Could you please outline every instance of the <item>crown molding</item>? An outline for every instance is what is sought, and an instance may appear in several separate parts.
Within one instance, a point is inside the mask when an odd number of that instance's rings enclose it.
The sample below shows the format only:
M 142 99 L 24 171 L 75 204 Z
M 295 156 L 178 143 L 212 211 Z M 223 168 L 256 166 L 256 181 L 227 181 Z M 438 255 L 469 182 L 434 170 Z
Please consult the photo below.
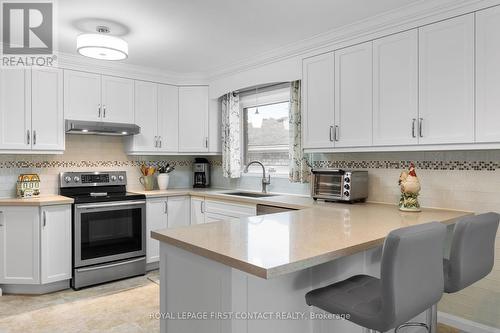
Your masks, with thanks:
M 170 84 L 206 84 L 206 76 L 202 73 L 181 73 L 150 67 L 136 65 L 123 62 L 106 61 L 90 59 L 79 55 L 59 52 L 55 52 L 57 59 L 57 67 L 76 70 L 97 72 L 103 74 L 115 76 L 121 76 L 141 80 Z
M 469 13 L 493 6 L 500 5 L 500 0 L 421 0 L 412 4 L 382 13 L 354 23 L 296 42 L 287 45 L 237 62 L 216 68 L 206 73 L 209 81 L 220 79 L 234 74 L 295 57 L 306 57 L 330 51 L 395 33 L 401 31 L 415 28 L 452 17 Z

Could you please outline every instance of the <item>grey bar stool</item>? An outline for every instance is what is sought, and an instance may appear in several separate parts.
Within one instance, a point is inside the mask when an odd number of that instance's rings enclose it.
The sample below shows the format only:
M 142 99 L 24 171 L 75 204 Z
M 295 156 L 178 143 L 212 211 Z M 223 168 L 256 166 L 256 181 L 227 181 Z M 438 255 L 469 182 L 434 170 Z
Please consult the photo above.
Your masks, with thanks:
M 466 217 L 457 222 L 454 227 L 449 257 L 443 259 L 444 277 L 444 293 L 455 293 L 467 287 L 480 280 L 490 273 L 494 264 L 495 240 L 499 224 L 500 215 L 496 213 L 486 213 L 481 215 Z M 432 313 L 431 332 L 436 332 L 437 326 L 437 308 L 435 304 L 432 308 Z
M 384 242 L 382 255 L 380 279 L 365 275 L 357 275 L 340 282 L 308 292 L 305 297 L 308 305 L 313 305 L 332 314 L 350 314 L 349 321 L 373 331 L 383 332 L 395 328 L 428 309 L 442 298 L 444 281 L 442 256 L 443 252 L 443 245 L 446 235 L 446 227 L 442 223 L 434 222 L 420 225 L 402 228 L 391 232 Z M 428 329 L 428 324 L 415 324 L 424 327 Z

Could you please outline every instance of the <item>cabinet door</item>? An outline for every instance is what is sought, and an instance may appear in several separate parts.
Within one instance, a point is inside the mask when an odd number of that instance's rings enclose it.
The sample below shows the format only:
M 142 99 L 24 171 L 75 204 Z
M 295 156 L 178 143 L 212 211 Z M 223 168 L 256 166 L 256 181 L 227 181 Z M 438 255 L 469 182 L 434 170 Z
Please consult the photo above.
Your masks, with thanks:
M 205 212 L 204 210 L 205 202 L 204 198 L 201 198 L 191 197 L 191 210 L 190 219 L 191 225 L 193 225 L 205 223 Z
M 25 150 L 31 148 L 30 132 L 31 128 L 31 94 L 30 90 L 31 84 L 31 80 L 30 71 L 25 69 L 14 69 L 2 68 L 0 71 L 0 150 Z
M 130 79 L 126 79 L 117 77 L 106 76 L 102 76 L 102 120 L 105 122 L 134 124 L 134 81 Z
M 32 69 L 32 148 L 35 150 L 56 150 L 63 151 L 65 147 L 64 114 L 63 111 L 63 73 L 61 69 L 41 67 L 36 67 Z
M 476 142 L 500 142 L 500 64 L 499 58 L 500 52 L 500 6 L 499 6 L 476 12 L 476 119 Z
M 133 151 L 152 152 L 157 150 L 158 123 L 157 110 L 158 105 L 157 84 L 149 82 L 139 81 L 135 81 L 135 122 L 141 129 L 139 134 L 133 136 Z
M 328 53 L 303 60 L 303 90 L 302 94 L 303 98 L 303 116 L 302 120 L 303 140 L 303 148 L 332 148 L 334 144 L 333 142 L 334 110 L 334 53 Z
M 102 116 L 101 99 L 101 76 L 97 74 L 67 70 L 64 70 L 64 105 L 65 119 L 88 121 L 100 121 Z
M 169 228 L 182 226 L 186 226 L 190 225 L 190 198 L 187 196 L 179 196 L 175 197 L 168 197 L 168 206 L 167 210 L 168 214 L 168 226 Z
M 66 205 L 62 206 L 49 206 L 41 208 L 41 282 L 42 284 L 71 279 L 72 275 L 72 234 L 71 227 L 72 223 L 71 218 L 71 206 Z
M 419 143 L 424 144 L 469 143 L 474 141 L 474 14 L 469 14 L 423 27 L 419 29 L 419 63 L 420 106 L 419 111 L 421 125 Z
M 192 86 L 188 87 L 179 87 L 179 152 L 208 152 L 208 87 L 204 86 Z
M 40 281 L 40 268 L 39 264 L 40 260 L 39 207 L 0 207 L 0 283 L 9 284 L 38 284 Z
M 368 146 L 372 145 L 372 41 L 346 48 L 335 52 L 335 143 L 335 147 L 345 147 Z
M 165 152 L 177 152 L 179 148 L 178 140 L 179 128 L 179 89 L 175 86 L 158 84 L 158 124 L 159 146 L 159 150 Z
M 146 239 L 146 249 L 147 263 L 155 262 L 159 261 L 159 242 L 151 237 L 151 231 L 167 228 L 168 224 L 167 223 L 168 219 L 167 210 L 167 198 L 156 198 L 154 199 L 148 199 L 146 205 L 146 224 L 147 228 Z
M 418 32 L 417 29 L 393 35 L 373 41 L 374 84 L 373 89 L 373 145 L 409 145 L 418 143 L 417 129 L 418 107 Z

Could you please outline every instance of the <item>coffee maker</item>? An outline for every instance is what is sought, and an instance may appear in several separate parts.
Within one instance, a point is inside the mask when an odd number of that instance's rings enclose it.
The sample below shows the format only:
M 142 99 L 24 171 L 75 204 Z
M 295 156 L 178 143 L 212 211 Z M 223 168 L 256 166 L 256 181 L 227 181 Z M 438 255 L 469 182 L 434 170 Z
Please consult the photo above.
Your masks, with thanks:
M 204 158 L 196 158 L 194 163 L 193 165 L 194 179 L 194 183 L 193 187 L 196 188 L 204 188 L 209 187 L 210 181 L 210 166 L 208 160 Z

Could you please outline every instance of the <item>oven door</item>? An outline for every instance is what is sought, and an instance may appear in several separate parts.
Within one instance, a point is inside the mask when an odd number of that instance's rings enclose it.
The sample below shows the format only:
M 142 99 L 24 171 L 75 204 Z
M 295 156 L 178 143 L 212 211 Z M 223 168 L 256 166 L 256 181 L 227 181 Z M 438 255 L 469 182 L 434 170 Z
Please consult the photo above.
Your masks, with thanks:
M 340 171 L 323 171 L 319 172 L 313 173 L 312 186 L 312 194 L 313 198 L 322 199 L 341 200 L 343 196 L 343 187 L 344 173 Z
M 146 255 L 146 236 L 145 213 L 146 205 L 144 200 L 109 202 L 82 204 L 76 204 L 74 211 L 74 267 L 79 267 Z

